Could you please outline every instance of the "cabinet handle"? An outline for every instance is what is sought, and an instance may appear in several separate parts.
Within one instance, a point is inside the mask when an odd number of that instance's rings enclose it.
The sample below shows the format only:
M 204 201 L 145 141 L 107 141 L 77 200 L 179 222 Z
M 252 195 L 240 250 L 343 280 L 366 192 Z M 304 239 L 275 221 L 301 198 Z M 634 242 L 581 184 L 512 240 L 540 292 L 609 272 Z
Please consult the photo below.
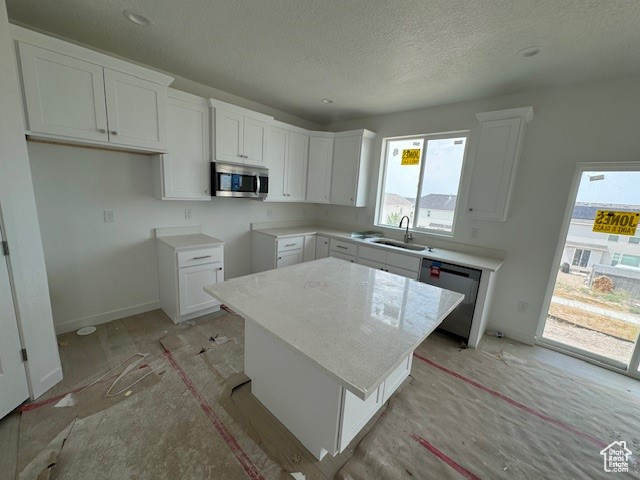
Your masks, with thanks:
M 353 198 L 350 199 L 352 203 L 354 200 L 354 198 Z
M 297 245 L 294 243 L 291 244 L 286 244 L 285 247 L 289 247 Z
M 203 256 L 193 257 L 192 260 L 196 260 L 209 258 L 213 255 L 207 255 Z
M 110 133 L 115 136 L 116 135 L 119 133 L 116 131 L 111 131 Z
M 103 134 L 106 133 L 106 129 L 100 128 L 102 129 L 97 130 L 100 131 L 98 132 Z
M 222 267 L 218 267 L 217 270 L 223 270 L 223 268 Z
M 342 249 L 347 250 L 348 248 L 348 247 L 340 245 L 336 245 L 336 247 Z
M 467 209 L 471 212 L 472 210 L 473 212 L 473 208 L 472 208 Z
M 238 154 L 238 157 L 243 158 L 243 155 L 242 154 Z
M 209 190 L 205 190 L 205 193 L 209 194 L 211 192 Z
M 278 257 L 278 260 L 282 259 L 282 257 Z

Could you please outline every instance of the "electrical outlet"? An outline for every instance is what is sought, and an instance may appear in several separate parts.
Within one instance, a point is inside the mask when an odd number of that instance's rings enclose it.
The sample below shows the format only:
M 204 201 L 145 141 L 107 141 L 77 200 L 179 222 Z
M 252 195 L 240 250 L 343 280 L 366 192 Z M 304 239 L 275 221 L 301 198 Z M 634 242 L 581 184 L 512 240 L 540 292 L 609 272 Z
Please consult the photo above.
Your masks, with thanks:
M 266 214 L 269 218 L 272 214 L 272 209 L 270 208 L 269 207 L 266 211 Z
M 519 301 L 517 305 L 517 311 L 521 313 L 527 313 L 529 305 L 528 303 L 523 301 Z
M 192 213 L 190 208 L 186 208 L 188 209 L 185 209 L 185 219 L 191 219 L 192 217 Z
M 104 222 L 109 223 L 113 223 L 114 221 L 114 212 L 112 211 L 105 211 L 103 212 L 104 216 Z
M 476 239 L 478 239 L 480 233 L 479 228 L 472 228 L 471 231 L 471 238 Z

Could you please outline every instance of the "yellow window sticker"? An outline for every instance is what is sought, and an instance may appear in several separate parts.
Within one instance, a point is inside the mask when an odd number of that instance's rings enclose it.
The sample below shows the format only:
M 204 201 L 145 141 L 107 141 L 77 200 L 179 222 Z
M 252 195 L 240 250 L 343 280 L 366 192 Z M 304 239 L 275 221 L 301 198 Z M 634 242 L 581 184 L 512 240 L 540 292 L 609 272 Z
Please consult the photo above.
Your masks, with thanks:
M 419 165 L 421 154 L 421 149 L 404 149 L 402 152 L 402 156 L 401 165 Z
M 634 236 L 637 228 L 640 217 L 640 213 L 636 212 L 625 212 L 602 210 L 597 210 L 592 231 L 611 234 Z

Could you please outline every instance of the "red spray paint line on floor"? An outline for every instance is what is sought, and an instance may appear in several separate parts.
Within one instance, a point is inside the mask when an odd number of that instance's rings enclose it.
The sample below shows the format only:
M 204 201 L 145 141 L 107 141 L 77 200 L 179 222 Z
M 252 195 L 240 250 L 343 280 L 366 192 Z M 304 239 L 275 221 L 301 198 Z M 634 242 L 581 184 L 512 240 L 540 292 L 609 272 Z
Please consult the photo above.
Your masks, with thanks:
M 603 448 L 607 446 L 604 442 L 566 423 L 549 416 L 539 411 L 525 405 L 497 391 L 483 385 L 475 381 L 414 352 L 414 356 L 424 362 L 454 377 L 467 383 L 504 401 L 513 406 L 529 413 L 547 422 L 576 435 L 594 444 L 599 448 Z
M 199 404 L 204 412 L 220 435 L 237 459 L 249 477 L 254 480 L 264 480 L 264 478 L 241 447 L 235 438 L 199 391 L 183 369 L 174 358 L 170 351 L 165 349 L 164 355 L 172 366 L 177 372 L 185 385 Z
M 470 480 L 480 480 L 480 478 L 469 471 L 456 462 L 444 453 L 438 449 L 432 444 L 422 437 L 413 433 L 410 437 L 441 460 L 448 464 L 451 467 L 459 473 L 466 478 Z

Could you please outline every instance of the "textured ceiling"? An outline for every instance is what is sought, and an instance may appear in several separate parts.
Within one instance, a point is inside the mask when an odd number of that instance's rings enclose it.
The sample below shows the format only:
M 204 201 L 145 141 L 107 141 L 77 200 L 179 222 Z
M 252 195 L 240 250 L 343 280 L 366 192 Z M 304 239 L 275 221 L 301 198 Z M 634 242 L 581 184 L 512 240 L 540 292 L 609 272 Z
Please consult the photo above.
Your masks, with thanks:
M 640 72 L 640 3 L 636 0 L 186 0 L 7 0 L 8 13 L 13 22 L 30 25 L 288 112 L 319 123 L 418 108 L 594 78 Z M 122 13 L 125 8 L 147 16 L 154 24 L 143 28 L 128 21 Z M 525 59 L 516 52 L 531 45 L 542 46 L 542 54 Z M 325 96 L 336 101 L 330 106 L 319 102 Z

